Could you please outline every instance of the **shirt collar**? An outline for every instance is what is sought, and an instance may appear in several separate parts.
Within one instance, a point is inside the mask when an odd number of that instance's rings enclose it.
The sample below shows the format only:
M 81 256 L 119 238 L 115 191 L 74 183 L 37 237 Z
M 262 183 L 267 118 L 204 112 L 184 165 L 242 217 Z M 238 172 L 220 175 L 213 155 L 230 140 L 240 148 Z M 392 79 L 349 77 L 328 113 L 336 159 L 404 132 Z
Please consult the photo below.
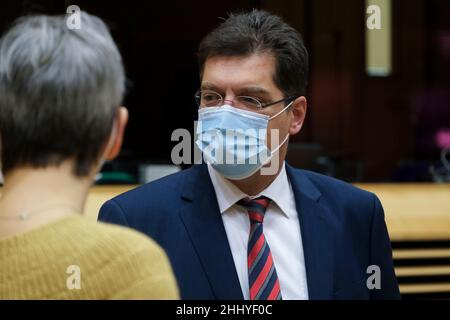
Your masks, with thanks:
M 209 174 L 213 185 L 221 214 L 225 213 L 230 208 L 240 200 L 245 197 L 254 198 L 265 196 L 271 199 L 281 210 L 286 217 L 289 218 L 290 211 L 289 209 L 291 189 L 285 168 L 285 164 L 283 163 L 281 170 L 277 177 L 270 185 L 259 194 L 257 196 L 251 197 L 246 194 L 216 171 L 211 165 L 207 165 Z

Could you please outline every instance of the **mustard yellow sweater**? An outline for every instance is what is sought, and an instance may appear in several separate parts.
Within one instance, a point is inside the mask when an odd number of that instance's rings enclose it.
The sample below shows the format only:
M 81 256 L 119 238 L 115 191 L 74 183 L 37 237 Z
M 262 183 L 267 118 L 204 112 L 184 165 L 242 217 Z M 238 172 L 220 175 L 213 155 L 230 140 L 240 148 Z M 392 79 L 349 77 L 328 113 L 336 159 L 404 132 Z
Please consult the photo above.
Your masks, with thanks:
M 166 256 L 160 247 L 150 239 L 139 233 L 122 227 L 89 221 L 81 216 L 73 216 L 20 235 L 0 240 L 0 299 L 178 299 L 178 293 L 174 277 Z

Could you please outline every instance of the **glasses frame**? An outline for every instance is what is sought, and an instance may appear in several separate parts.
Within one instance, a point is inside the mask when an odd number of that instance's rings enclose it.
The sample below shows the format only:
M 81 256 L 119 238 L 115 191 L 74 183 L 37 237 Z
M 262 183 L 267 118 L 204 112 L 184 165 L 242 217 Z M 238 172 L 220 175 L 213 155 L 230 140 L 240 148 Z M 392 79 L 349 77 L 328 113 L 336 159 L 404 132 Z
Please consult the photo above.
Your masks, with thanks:
M 259 103 L 259 107 L 257 107 L 258 111 L 263 109 L 277 104 L 282 102 L 289 103 L 301 96 L 299 95 L 294 95 L 296 96 L 291 96 L 276 101 L 263 104 L 257 98 L 249 96 L 237 96 L 240 97 L 244 97 L 251 98 L 258 102 Z M 194 96 L 194 98 L 199 108 L 201 108 L 202 107 L 199 102 L 201 98 L 200 95 L 202 91 L 201 89 L 198 89 Z M 221 97 L 221 101 L 224 102 L 225 100 L 223 96 L 217 92 L 213 90 L 207 90 L 209 91 L 216 94 Z M 222 103 L 222 105 L 214 106 L 215 107 L 219 107 L 223 105 Z M 233 99 L 232 102 L 234 103 Z

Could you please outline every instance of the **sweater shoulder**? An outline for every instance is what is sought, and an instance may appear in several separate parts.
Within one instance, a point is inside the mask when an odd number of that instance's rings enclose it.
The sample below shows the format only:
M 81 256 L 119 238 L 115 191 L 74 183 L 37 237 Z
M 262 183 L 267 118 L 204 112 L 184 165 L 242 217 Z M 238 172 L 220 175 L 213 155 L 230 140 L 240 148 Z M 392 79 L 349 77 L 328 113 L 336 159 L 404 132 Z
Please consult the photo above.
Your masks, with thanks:
M 10 239 L 6 242 L 1 242 L 0 273 L 13 280 L 10 284 L 10 290 L 3 291 L 0 282 L 0 298 L 25 299 L 96 299 L 123 298 L 147 298 L 160 295 L 176 298 L 176 285 L 169 262 L 163 250 L 153 240 L 138 232 L 127 228 L 89 220 L 83 217 L 71 217 L 47 225 Z M 81 290 L 68 290 L 68 281 L 74 277 L 80 277 Z M 43 287 L 38 285 L 43 281 L 47 284 Z M 170 292 L 165 292 L 165 287 L 171 288 Z M 8 257 L 7 261 L 2 261 L 2 257 Z M 34 266 L 31 270 L 30 265 Z
M 133 229 L 117 225 L 102 222 L 88 221 L 87 219 L 83 219 L 76 228 L 80 232 L 80 236 L 86 237 L 90 237 L 92 241 L 96 241 L 99 245 L 99 249 L 108 249 L 115 252 L 117 254 L 128 256 L 138 253 L 143 253 L 150 254 L 154 256 L 162 256 L 164 253 L 160 246 L 152 239 L 146 235 Z
M 108 262 L 98 267 L 99 272 L 104 273 L 104 278 L 116 282 L 116 288 L 110 291 L 109 299 L 174 299 L 178 298 L 178 290 L 173 272 L 166 254 L 162 248 L 152 239 L 145 235 L 139 232 L 128 228 L 106 223 L 98 222 L 91 225 L 91 231 L 95 231 L 102 239 L 98 239 L 97 242 L 100 246 L 94 249 L 96 256 L 100 252 L 110 252 Z M 120 282 L 116 277 L 121 276 Z

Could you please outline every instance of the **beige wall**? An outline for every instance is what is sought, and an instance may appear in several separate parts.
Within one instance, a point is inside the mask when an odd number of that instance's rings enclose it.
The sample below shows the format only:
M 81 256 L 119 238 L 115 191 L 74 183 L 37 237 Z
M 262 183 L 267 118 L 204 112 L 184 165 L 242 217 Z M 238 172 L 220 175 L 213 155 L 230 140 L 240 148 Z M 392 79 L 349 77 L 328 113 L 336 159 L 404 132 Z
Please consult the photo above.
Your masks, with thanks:
M 357 186 L 375 193 L 380 199 L 383 205 L 385 211 L 386 219 L 391 239 L 397 241 L 403 240 L 424 239 L 450 239 L 450 185 L 426 184 L 358 184 Z M 91 188 L 87 201 L 85 212 L 88 219 L 95 221 L 102 203 L 118 195 L 137 186 L 95 186 Z

